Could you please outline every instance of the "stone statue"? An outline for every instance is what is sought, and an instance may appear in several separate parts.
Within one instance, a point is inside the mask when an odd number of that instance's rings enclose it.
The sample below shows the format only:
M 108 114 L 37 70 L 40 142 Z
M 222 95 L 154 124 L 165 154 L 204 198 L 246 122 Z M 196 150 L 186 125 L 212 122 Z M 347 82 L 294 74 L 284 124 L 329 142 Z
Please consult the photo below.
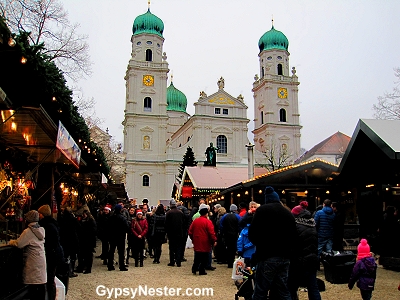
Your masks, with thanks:
M 143 139 L 143 149 L 150 149 L 150 137 L 148 136 L 144 136 Z
M 220 149 L 218 147 L 214 147 L 212 142 L 211 142 L 209 147 L 207 147 L 206 152 L 205 152 L 207 160 L 206 161 L 204 164 L 204 166 L 216 166 L 216 150 Z
M 207 97 L 207 94 L 203 91 L 201 91 L 200 94 L 200 98 L 202 99 Z
M 224 89 L 224 79 L 221 75 L 221 77 L 218 81 L 217 83 L 218 87 L 220 90 L 223 89 Z

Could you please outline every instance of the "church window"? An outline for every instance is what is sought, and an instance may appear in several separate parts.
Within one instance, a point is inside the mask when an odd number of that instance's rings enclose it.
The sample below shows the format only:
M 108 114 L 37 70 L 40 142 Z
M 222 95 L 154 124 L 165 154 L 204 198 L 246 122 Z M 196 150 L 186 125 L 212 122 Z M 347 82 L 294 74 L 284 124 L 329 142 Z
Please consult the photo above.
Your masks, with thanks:
M 148 49 L 146 51 L 146 61 L 152 61 L 152 50 Z
M 262 67 L 261 72 L 261 78 L 265 77 L 264 76 L 264 71 L 265 73 L 264 68 L 265 67 Z
M 222 109 L 219 108 L 215 108 L 215 114 L 219 114 L 222 112 L 220 110 Z
M 223 113 L 224 115 L 228 115 L 228 109 L 223 109 Z
M 262 110 L 261 113 L 261 124 L 264 124 L 264 116 L 263 118 L 264 115 Z
M 286 122 L 286 110 L 282 108 L 281 108 L 279 112 L 280 120 L 280 122 Z
M 272 56 L 268 56 L 270 57 L 267 57 L 267 60 L 272 60 Z
M 148 45 L 152 45 L 152 41 L 148 41 L 146 42 Z
M 149 176 L 147 175 L 143 175 L 142 180 L 142 185 L 144 186 L 148 186 L 150 185 L 149 182 L 150 184 L 149 180 Z
M 278 64 L 277 67 L 278 76 L 279 75 L 283 75 L 283 69 L 282 64 Z
M 140 40 L 139 42 L 138 40 L 137 45 L 140 46 L 141 44 Z
M 277 56 L 278 61 L 279 60 L 282 60 L 282 56 Z
M 217 149 L 218 147 L 217 153 L 227 153 L 227 140 L 226 136 L 222 135 L 219 135 L 217 138 L 217 143 L 216 141 Z
M 151 111 L 152 109 L 152 99 L 150 97 L 146 97 L 145 99 L 144 97 L 144 111 Z
M 161 44 L 157 43 L 157 47 L 160 47 L 160 45 Z

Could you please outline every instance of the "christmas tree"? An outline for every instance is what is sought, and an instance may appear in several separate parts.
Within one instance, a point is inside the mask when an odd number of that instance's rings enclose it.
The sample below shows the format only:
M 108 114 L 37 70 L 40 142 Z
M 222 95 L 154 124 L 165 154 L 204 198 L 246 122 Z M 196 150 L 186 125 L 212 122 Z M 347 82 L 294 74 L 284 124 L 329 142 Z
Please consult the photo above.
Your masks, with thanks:
M 182 179 L 183 171 L 184 173 L 185 166 L 197 166 L 197 162 L 195 159 L 194 153 L 191 147 L 189 146 L 186 151 L 186 152 L 183 157 L 183 161 L 180 165 L 179 169 L 179 173 L 178 178 Z

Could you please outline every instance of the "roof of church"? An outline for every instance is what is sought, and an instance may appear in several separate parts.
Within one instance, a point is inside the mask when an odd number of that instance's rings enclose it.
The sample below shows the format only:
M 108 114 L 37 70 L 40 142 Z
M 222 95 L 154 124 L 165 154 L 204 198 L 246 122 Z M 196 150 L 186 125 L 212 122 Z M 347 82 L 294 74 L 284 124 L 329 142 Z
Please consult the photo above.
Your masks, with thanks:
M 351 138 L 348 136 L 340 132 L 337 132 L 313 147 L 309 150 L 304 153 L 301 157 L 297 159 L 294 163 L 297 163 L 308 160 L 310 158 L 316 155 L 343 155 L 347 148 Z
M 260 51 L 261 52 L 265 50 L 279 49 L 288 51 L 288 48 L 289 42 L 287 38 L 282 32 L 275 29 L 273 25 L 272 26 L 271 30 L 270 30 L 263 34 L 263 35 L 260 39 L 258 44 Z
M 187 98 L 183 92 L 182 92 L 173 85 L 172 80 L 170 85 L 167 89 L 167 101 L 168 107 L 167 105 L 167 110 L 171 111 L 175 111 L 186 112 L 187 104 Z
M 150 7 L 147 12 L 135 18 L 132 29 L 133 35 L 136 35 L 144 33 L 155 34 L 161 36 L 159 37 L 163 37 L 163 35 L 164 25 L 162 20 L 150 12 Z

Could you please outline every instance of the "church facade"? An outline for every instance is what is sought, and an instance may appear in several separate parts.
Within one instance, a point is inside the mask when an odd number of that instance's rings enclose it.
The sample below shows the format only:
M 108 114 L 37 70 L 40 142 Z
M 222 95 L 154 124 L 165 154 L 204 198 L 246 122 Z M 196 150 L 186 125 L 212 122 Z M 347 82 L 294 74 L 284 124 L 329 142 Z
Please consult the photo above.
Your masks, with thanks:
M 217 148 L 217 167 L 247 167 L 248 128 L 247 108 L 242 95 L 232 96 L 226 91 L 223 76 L 217 81 L 216 90 L 211 96 L 202 91 L 195 104 L 195 113 L 191 116 L 186 112 L 187 98 L 180 90 L 175 87 L 172 78 L 168 87 L 169 64 L 163 48 L 164 40 L 163 35 L 164 23 L 149 10 L 136 18 L 133 25 L 133 33 L 131 39 L 132 51 L 125 77 L 126 85 L 126 101 L 123 125 L 124 129 L 124 148 L 126 171 L 126 187 L 129 197 L 140 201 L 146 197 L 153 206 L 160 200 L 170 199 L 173 185 L 177 180 L 177 176 L 182 158 L 189 146 L 193 149 L 197 161 L 202 165 L 205 160 L 205 150 L 212 143 Z M 288 77 L 288 53 L 286 48 L 286 53 L 281 53 L 286 60 L 284 75 L 270 80 L 267 75 L 272 75 L 272 71 L 266 73 L 255 81 L 253 88 L 255 103 L 267 117 L 271 112 L 279 114 L 279 107 L 284 107 L 288 112 L 286 123 L 293 125 L 298 123 L 298 107 L 294 103 L 297 99 L 297 77 Z M 265 118 L 265 121 L 256 120 L 254 133 L 257 150 L 262 151 L 266 144 L 266 136 L 272 132 L 277 132 L 274 136 L 290 150 L 298 151 L 294 142 L 301 127 L 297 126 L 298 132 L 286 129 L 294 126 L 284 126 L 277 120 Z M 271 88 L 278 89 L 286 86 L 290 98 L 269 100 L 270 94 L 264 92 Z M 267 61 L 269 56 L 263 52 L 260 53 L 260 59 Z M 292 95 L 292 90 L 296 90 L 296 96 Z M 296 78 L 293 82 L 287 79 Z

